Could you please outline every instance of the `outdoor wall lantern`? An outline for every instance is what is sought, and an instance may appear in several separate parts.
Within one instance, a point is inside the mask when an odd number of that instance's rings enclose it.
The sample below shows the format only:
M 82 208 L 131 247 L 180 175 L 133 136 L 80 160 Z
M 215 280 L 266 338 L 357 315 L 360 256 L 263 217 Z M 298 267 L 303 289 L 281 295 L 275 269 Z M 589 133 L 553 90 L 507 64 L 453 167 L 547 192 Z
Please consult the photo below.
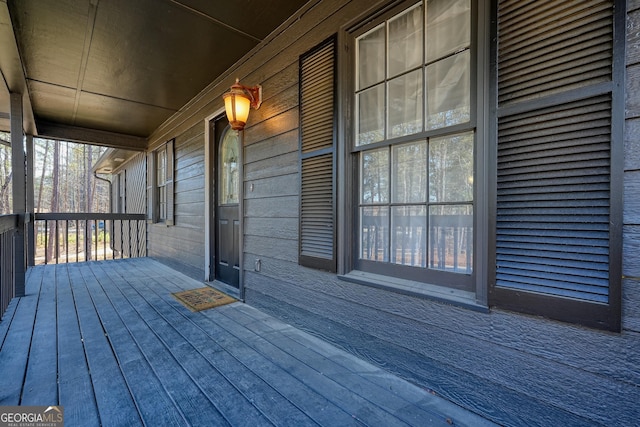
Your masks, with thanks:
M 232 129 L 237 130 L 243 130 L 248 117 L 250 108 L 258 109 L 262 101 L 262 88 L 259 84 L 253 87 L 249 87 L 239 84 L 239 79 L 236 79 L 236 83 L 230 87 L 230 91 L 224 94 L 223 97 L 225 104 L 226 114 Z

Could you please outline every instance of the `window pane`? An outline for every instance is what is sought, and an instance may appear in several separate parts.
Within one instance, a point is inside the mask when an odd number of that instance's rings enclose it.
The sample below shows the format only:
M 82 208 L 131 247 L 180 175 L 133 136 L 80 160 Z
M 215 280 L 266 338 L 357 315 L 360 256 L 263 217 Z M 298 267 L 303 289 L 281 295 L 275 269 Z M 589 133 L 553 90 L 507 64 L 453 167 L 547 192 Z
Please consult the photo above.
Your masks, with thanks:
M 429 202 L 460 202 L 473 201 L 473 175 L 474 169 L 473 158 L 474 136 L 473 132 L 430 139 L 429 144 Z
M 358 71 L 357 89 L 359 90 L 383 81 L 385 77 L 385 26 L 382 24 L 368 33 L 358 38 L 356 42 L 357 43 L 358 61 L 357 65 Z
M 470 55 L 468 50 L 461 53 L 439 61 L 426 67 L 427 97 L 427 128 L 432 129 L 444 127 L 470 121 Z
M 426 243 L 427 239 L 426 218 L 426 206 L 398 206 L 392 208 L 392 212 L 391 225 L 392 229 L 391 254 L 391 262 L 397 264 L 426 267 Z
M 473 209 L 471 205 L 462 205 L 450 206 L 431 206 L 429 214 L 429 229 L 430 233 L 429 244 L 429 268 L 469 274 L 472 272 L 473 252 Z
M 459 51 L 470 46 L 470 0 L 429 0 L 427 3 L 427 14 L 426 48 L 427 64 L 448 55 Z
M 417 203 L 426 201 L 427 189 L 427 145 L 425 141 L 417 143 L 407 144 L 393 147 L 392 180 L 393 189 L 392 194 L 392 199 L 394 203 Z
M 389 241 L 389 207 L 365 207 L 361 208 L 361 223 L 360 242 L 361 242 L 360 255 L 361 259 L 386 262 L 389 261 L 388 245 Z
M 363 204 L 382 203 L 388 203 L 389 199 L 389 152 L 387 148 L 379 150 L 363 152 L 361 158 L 361 191 L 361 200 Z
M 220 198 L 219 202 L 222 204 L 234 204 L 239 203 L 239 181 L 238 177 L 239 171 L 239 149 L 238 132 L 230 129 L 225 135 L 220 151 L 221 157 L 220 162 L 221 171 L 220 188 Z
M 380 141 L 384 139 L 384 126 L 385 96 L 384 92 L 385 86 L 381 84 L 365 91 L 359 94 L 357 98 L 358 118 L 358 126 L 357 145 L 364 145 Z
M 422 131 L 423 101 L 423 97 L 422 70 L 418 70 L 394 79 L 389 82 L 389 100 L 388 115 L 389 137 L 396 137 L 418 133 Z
M 389 62 L 389 76 L 394 76 L 414 68 L 423 64 L 423 19 L 422 6 L 419 5 L 390 20 L 388 25 L 389 37 L 389 50 L 388 54 Z
M 166 186 L 163 186 L 158 188 L 158 211 L 159 219 L 164 220 L 166 219 Z
M 157 153 L 157 173 L 156 175 L 157 185 L 160 186 L 164 185 L 166 182 L 166 151 L 162 150 Z

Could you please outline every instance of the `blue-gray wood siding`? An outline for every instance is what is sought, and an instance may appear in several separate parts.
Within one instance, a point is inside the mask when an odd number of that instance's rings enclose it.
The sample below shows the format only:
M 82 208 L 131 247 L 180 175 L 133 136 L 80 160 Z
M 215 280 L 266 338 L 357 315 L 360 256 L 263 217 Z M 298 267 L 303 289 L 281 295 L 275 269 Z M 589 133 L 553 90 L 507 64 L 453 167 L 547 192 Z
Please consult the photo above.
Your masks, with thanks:
M 247 302 L 388 369 L 461 405 L 504 425 L 635 425 L 640 417 L 640 317 L 640 213 L 638 193 L 640 178 L 640 0 L 627 1 L 627 105 L 625 169 L 623 332 L 615 334 L 500 310 L 483 313 L 339 280 L 335 275 L 301 267 L 297 264 L 299 195 L 298 132 L 298 57 L 357 18 L 364 18 L 363 11 L 378 9 L 388 2 L 324 0 L 285 27 L 229 72 L 227 77 L 217 80 L 152 135 L 151 145 L 176 137 L 177 158 L 184 156 L 186 145 L 203 146 L 204 118 L 222 107 L 221 96 L 238 75 L 247 84 L 261 83 L 266 97 L 260 110 L 252 111 L 244 135 L 245 157 L 244 174 L 244 282 Z M 189 218 L 189 228 L 181 225 L 180 213 L 186 196 L 197 198 L 198 187 L 192 178 L 183 183 L 178 159 L 176 178 L 176 227 L 150 226 L 150 254 L 174 266 L 170 260 L 202 257 L 187 251 L 204 248 L 202 227 L 195 218 Z M 261 271 L 254 271 L 257 259 L 261 259 Z
M 113 173 L 111 178 L 112 184 L 111 188 L 112 194 L 112 212 L 120 212 L 119 207 L 119 190 L 120 184 L 118 176 L 123 177 L 126 182 L 124 187 L 126 203 L 125 201 L 125 213 L 145 214 L 146 210 L 146 157 L 144 153 L 139 153 L 135 155 Z M 121 223 L 116 221 L 113 225 L 114 229 L 113 238 L 113 249 L 122 253 L 124 257 L 129 257 L 130 253 L 130 249 L 128 244 L 130 231 L 127 223 L 122 227 Z M 138 233 L 137 241 L 134 234 L 132 242 L 138 242 L 138 248 L 132 248 L 133 255 L 146 253 L 146 236 L 145 224 L 139 223 L 137 228 L 135 224 L 131 224 L 131 233 Z M 124 248 L 121 242 L 125 242 Z
M 205 210 L 204 199 L 204 126 L 201 122 L 175 137 L 174 216 L 174 225 L 168 226 L 162 223 L 147 224 L 148 256 L 155 258 L 195 279 L 202 280 L 204 276 L 204 231 L 205 223 L 204 214 Z
M 640 334 L 640 261 L 640 195 L 640 0 L 628 0 L 627 5 L 628 15 L 627 19 L 626 62 L 627 69 L 626 94 L 626 113 L 624 167 L 624 211 L 623 242 L 623 328 Z

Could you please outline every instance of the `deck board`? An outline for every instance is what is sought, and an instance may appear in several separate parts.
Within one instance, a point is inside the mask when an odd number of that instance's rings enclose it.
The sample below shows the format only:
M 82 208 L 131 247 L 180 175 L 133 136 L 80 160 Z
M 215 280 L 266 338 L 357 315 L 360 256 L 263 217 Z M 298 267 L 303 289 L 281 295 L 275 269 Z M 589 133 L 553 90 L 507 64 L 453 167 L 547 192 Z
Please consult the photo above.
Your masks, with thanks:
M 431 426 L 441 425 L 445 427 L 449 425 L 445 419 L 438 419 L 437 414 L 429 412 L 404 399 L 400 396 L 389 393 L 381 386 L 361 375 L 361 369 L 356 372 L 347 366 L 354 364 L 347 361 L 327 357 L 319 350 L 305 345 L 301 339 L 293 339 L 297 335 L 305 335 L 292 327 L 280 327 L 281 322 L 270 322 L 270 319 L 256 319 L 248 311 L 232 310 L 220 310 L 219 313 L 225 315 L 232 321 L 244 321 L 251 318 L 251 329 L 258 335 L 269 334 L 269 342 L 286 354 L 305 363 L 310 368 L 340 385 L 397 418 L 410 424 L 425 422 Z M 371 366 L 368 371 L 375 371 Z
M 138 346 L 125 323 L 110 300 L 104 292 L 103 287 L 96 281 L 92 281 L 92 295 L 100 318 L 108 336 L 124 377 L 131 390 L 142 419 L 148 425 L 178 426 L 183 425 L 187 422 L 182 413 L 167 393 L 153 368 Z M 88 272 L 83 272 L 86 282 L 90 276 Z
M 203 312 L 191 312 L 170 295 L 175 292 L 204 285 L 150 259 L 130 259 L 31 268 L 29 272 L 26 297 L 14 300 L 0 325 L 0 404 L 61 405 L 65 407 L 65 426 L 149 425 L 177 426 L 198 425 L 269 426 L 291 425 L 300 426 L 323 425 L 447 426 L 455 419 L 455 425 L 490 425 L 487 421 L 469 413 L 461 414 L 461 409 L 333 346 L 239 302 Z
M 159 314 L 163 316 L 166 320 L 179 329 L 185 338 L 202 356 L 206 358 L 214 369 L 229 382 L 268 419 L 275 424 L 281 424 L 301 426 L 316 425 L 280 394 L 216 343 L 199 327 L 193 323 L 180 312 L 180 308 L 173 307 L 167 302 L 158 297 L 150 288 L 142 292 L 146 300 L 152 302 Z M 147 285 L 136 279 L 131 282 L 137 289 L 145 290 Z
M 0 351 L 0 366 L 2 370 L 2 380 L 4 384 L 0 389 L 0 406 L 18 405 L 20 401 L 31 341 L 40 291 L 42 272 L 38 272 L 33 274 L 25 289 L 25 295 L 17 306 L 11 325 L 10 330 Z
M 43 274 L 40 287 L 40 292 L 30 350 L 24 386 L 20 403 L 22 405 L 57 405 L 58 401 L 57 372 L 57 339 L 56 322 L 50 320 L 56 318 L 56 268 L 48 265 Z
M 65 422 L 69 425 L 85 425 L 89 427 L 99 426 L 99 418 L 96 400 L 85 354 L 84 346 L 80 331 L 76 308 L 71 289 L 68 270 L 61 270 L 62 277 L 58 276 L 57 289 L 58 356 L 59 389 L 59 404 L 65 408 Z
M 112 283 L 106 291 L 123 316 L 123 321 L 128 324 L 132 333 L 138 344 L 152 364 L 162 371 L 172 373 L 162 377 L 161 380 L 180 408 L 188 422 L 193 425 L 222 425 L 231 424 L 227 414 L 223 413 L 217 406 L 219 403 L 216 398 L 220 396 L 219 392 L 214 393 L 211 389 L 203 389 L 195 379 L 202 375 L 206 377 L 206 370 L 197 371 L 201 360 L 195 361 L 196 353 L 189 355 L 190 351 L 185 348 L 188 344 L 165 322 L 152 310 L 132 288 L 122 289 Z M 201 417 L 202 411 L 211 415 L 205 420 Z M 104 274 L 109 274 L 99 266 L 94 266 Z M 106 288 L 110 278 L 103 282 Z
M 249 346 L 235 335 L 204 315 L 207 311 L 199 313 L 191 313 L 166 293 L 159 293 L 166 301 L 183 312 L 190 319 L 208 333 L 209 337 L 218 343 L 233 356 L 269 384 L 313 421 L 321 425 L 362 425 L 352 415 L 341 408 L 333 404 L 324 396 L 312 387 L 302 381 L 258 351 Z M 176 292 L 182 289 L 168 280 L 156 282 L 170 292 Z
M 69 269 L 69 276 L 72 291 L 76 305 L 79 323 L 98 408 L 102 425 L 136 425 L 142 423 L 139 414 L 108 340 L 103 329 L 80 268 L 73 264 Z
M 350 415 L 355 419 L 367 425 L 384 426 L 399 424 L 399 419 L 373 403 L 366 400 L 352 388 L 347 388 L 309 366 L 310 360 L 304 361 L 293 356 L 282 350 L 271 342 L 272 336 L 268 340 L 260 335 L 248 329 L 240 329 L 236 327 L 236 323 L 224 315 L 225 310 L 232 307 L 222 307 L 222 310 L 209 311 L 204 314 L 229 332 L 232 332 L 243 342 L 257 352 L 265 355 L 269 360 L 294 376 L 302 383 L 315 390 L 331 403 Z
M 191 340 L 187 337 L 192 337 L 190 331 L 195 328 L 185 321 L 172 322 L 163 316 L 155 304 L 164 304 L 160 299 L 154 298 L 148 292 L 144 296 L 136 289 L 130 286 L 120 288 L 124 295 L 135 305 L 137 310 L 146 320 L 156 334 L 162 341 L 166 347 L 198 386 L 212 401 L 230 424 L 235 425 L 242 423 L 247 423 L 251 425 L 271 425 L 272 423 L 215 367 L 214 361 L 218 354 L 214 353 L 208 359 L 196 346 L 197 342 Z

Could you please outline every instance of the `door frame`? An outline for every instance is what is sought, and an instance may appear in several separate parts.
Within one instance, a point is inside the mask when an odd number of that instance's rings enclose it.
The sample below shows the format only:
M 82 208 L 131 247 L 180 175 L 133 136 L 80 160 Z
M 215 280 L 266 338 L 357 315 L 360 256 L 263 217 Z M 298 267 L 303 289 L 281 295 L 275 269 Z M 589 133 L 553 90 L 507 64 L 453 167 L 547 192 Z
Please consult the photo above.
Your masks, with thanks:
M 205 250 L 204 281 L 216 285 L 222 285 L 224 291 L 239 292 L 239 295 L 231 295 L 244 301 L 244 224 L 244 131 L 239 132 L 240 143 L 239 158 L 239 235 L 238 247 L 239 255 L 239 287 L 237 291 L 233 287 L 225 285 L 215 280 L 215 219 L 215 208 L 216 204 L 214 198 L 216 193 L 217 177 L 217 155 L 218 141 L 215 141 L 215 131 L 212 127 L 217 119 L 224 119 L 225 109 L 221 108 L 204 119 L 205 134 L 204 141 L 205 173 L 204 172 L 205 186 Z

